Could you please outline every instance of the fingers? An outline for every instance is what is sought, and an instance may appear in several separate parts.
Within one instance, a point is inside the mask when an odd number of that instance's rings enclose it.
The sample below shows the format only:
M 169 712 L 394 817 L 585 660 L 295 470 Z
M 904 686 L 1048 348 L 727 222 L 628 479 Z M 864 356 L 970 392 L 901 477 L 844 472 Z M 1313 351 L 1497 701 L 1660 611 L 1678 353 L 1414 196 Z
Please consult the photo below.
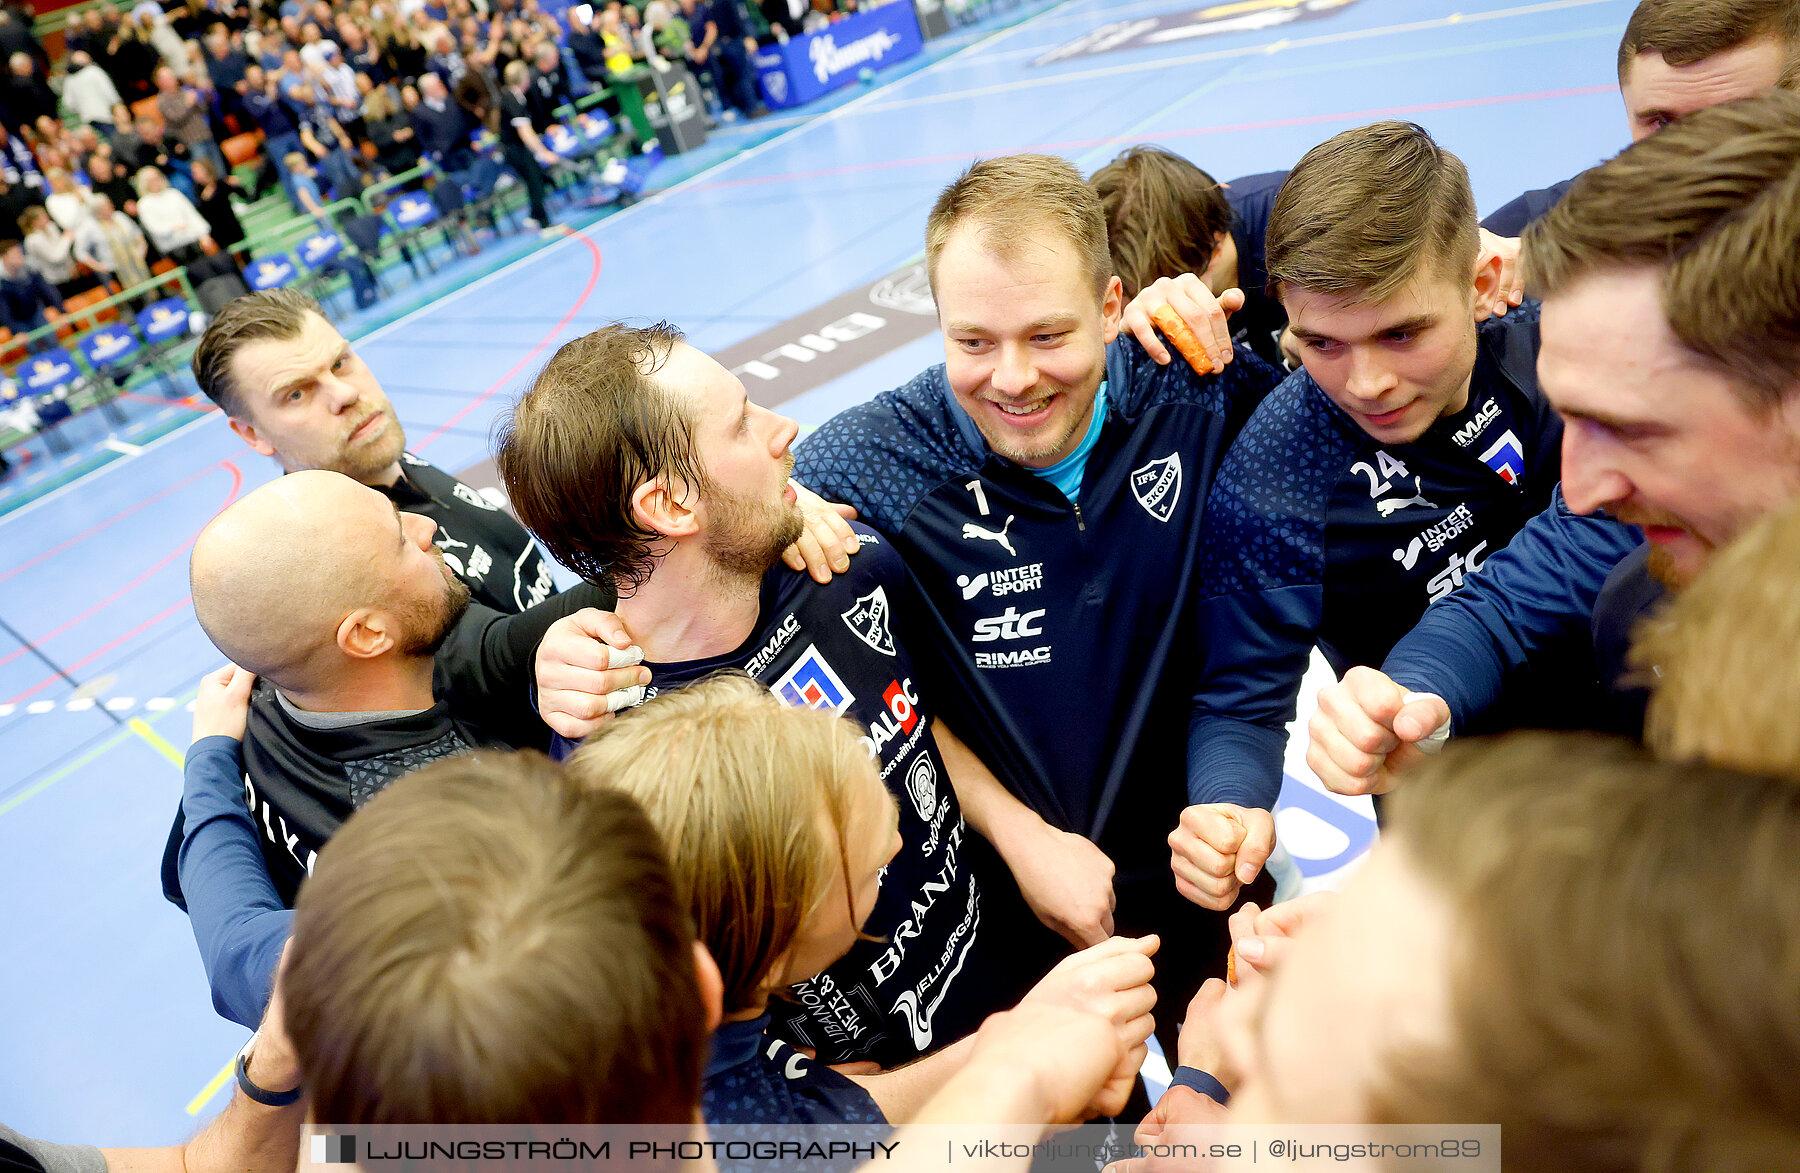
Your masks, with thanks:
M 1240 963 L 1262 974 L 1272 973 L 1283 961 L 1295 943 L 1291 938 L 1276 936 L 1249 936 L 1236 943 L 1235 948 Z
M 1276 829 L 1272 812 L 1259 808 L 1239 808 L 1238 817 L 1245 827 L 1245 834 L 1236 854 L 1236 877 L 1240 884 L 1249 884 L 1255 880 L 1275 847 Z
M 1393 725 L 1395 734 L 1405 742 L 1418 743 L 1427 752 L 1434 752 L 1434 746 L 1424 744 L 1431 740 L 1439 745 L 1448 738 L 1451 716 L 1447 703 L 1435 694 L 1408 692 L 1402 696 L 1402 706 L 1394 718 Z
M 1190 845 L 1196 842 L 1222 858 L 1235 854 L 1243 842 L 1247 828 L 1235 812 L 1240 809 L 1226 804 L 1202 804 L 1187 807 L 1181 813 L 1179 829 L 1169 837 L 1172 848 L 1178 841 Z M 1228 875 L 1231 870 L 1229 866 L 1222 872 L 1212 872 L 1210 868 L 1202 868 L 1211 874 Z M 1201 864 L 1203 858 L 1195 858 L 1194 863 Z
M 582 719 L 569 714 L 549 711 L 540 713 L 540 718 L 546 726 L 562 737 L 570 741 L 579 742 L 589 736 L 611 718 L 608 713 L 596 718 Z
M 1167 365 L 1172 361 L 1172 357 L 1151 319 L 1151 307 L 1144 303 L 1145 294 L 1140 293 L 1139 298 L 1133 300 L 1125 309 L 1122 320 L 1122 328 L 1130 332 L 1140 343 L 1149 357 L 1159 365 Z

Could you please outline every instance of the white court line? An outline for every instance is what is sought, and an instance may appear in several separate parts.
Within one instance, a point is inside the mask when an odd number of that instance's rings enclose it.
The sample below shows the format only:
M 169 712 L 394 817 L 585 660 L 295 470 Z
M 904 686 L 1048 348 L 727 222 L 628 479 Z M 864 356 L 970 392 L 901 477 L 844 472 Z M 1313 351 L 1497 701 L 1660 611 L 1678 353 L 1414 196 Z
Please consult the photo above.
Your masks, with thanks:
M 1385 36 L 1525 16 L 1601 4 L 1620 4 L 1626 0 L 1552 0 L 1548 2 L 1471 14 L 1455 13 L 1440 18 L 1302 38 L 1285 38 L 1278 42 L 1244 46 L 1010 81 L 958 91 L 873 104 L 858 113 L 879 113 L 1003 94 L 1236 58 L 1266 56 L 1277 49 L 1287 51 Z
M 1005 29 L 986 35 L 911 74 L 898 79 L 752 147 L 583 229 L 527 254 L 466 285 L 457 288 L 352 341 L 359 346 L 374 341 L 425 313 L 433 312 L 493 282 L 525 264 L 539 260 L 585 237 L 597 245 L 601 242 L 588 234 L 604 227 L 609 228 L 638 211 L 656 206 L 667 198 L 700 181 L 715 182 L 721 172 L 752 159 L 819 126 L 831 122 L 886 92 L 926 76 L 962 55 L 1003 40 L 1077 0 L 1066 0 Z M 130 461 L 113 461 L 0 517 L 0 528 L 75 489 L 82 487 Z M 141 449 L 145 454 L 205 423 L 222 419 L 222 413 L 208 412 L 166 434 Z

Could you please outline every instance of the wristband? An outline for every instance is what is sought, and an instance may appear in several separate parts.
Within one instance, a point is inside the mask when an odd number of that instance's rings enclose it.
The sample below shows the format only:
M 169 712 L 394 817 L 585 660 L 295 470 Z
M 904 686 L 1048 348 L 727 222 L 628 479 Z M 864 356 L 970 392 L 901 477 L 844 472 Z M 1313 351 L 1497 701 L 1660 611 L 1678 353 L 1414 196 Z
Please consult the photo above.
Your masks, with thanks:
M 264 1089 L 253 1082 L 248 1073 L 247 1066 L 252 1049 L 258 1038 L 258 1034 L 253 1034 L 237 1055 L 235 1066 L 236 1081 L 239 1088 L 247 1097 L 260 1104 L 276 1108 L 289 1106 L 301 1099 L 302 1087 L 296 1087 L 287 1091 L 277 1092 Z
M 1179 1066 L 1174 1072 L 1169 1087 L 1187 1087 L 1213 1099 L 1223 1107 L 1229 1103 L 1230 1093 L 1219 1080 L 1209 1073 L 1193 1067 Z

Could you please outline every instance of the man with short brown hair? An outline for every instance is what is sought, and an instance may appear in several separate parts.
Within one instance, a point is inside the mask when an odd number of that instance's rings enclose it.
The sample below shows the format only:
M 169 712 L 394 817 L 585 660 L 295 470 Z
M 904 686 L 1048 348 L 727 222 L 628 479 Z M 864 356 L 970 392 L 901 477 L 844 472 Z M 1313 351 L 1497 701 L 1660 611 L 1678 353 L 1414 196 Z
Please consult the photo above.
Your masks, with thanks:
M 1800 944 L 1791 927 L 1800 919 L 1800 791 L 1789 782 L 1707 766 L 1661 762 L 1619 740 L 1535 733 L 1454 747 L 1419 769 L 1418 784 L 1395 796 L 1383 841 L 1335 900 L 1311 903 L 1297 932 L 1256 938 L 1257 970 L 1229 991 L 1220 982 L 1201 997 L 1213 1009 L 1215 1060 L 1231 1093 L 1229 1115 L 1178 1086 L 1159 1109 L 1158 1145 L 1192 1144 L 1218 1123 L 1401 1124 L 1480 1122 L 1496 1125 L 1508 1169 L 1641 1173 L 1678 1169 L 1741 1173 L 1800 1169 L 1800 1085 L 1787 1074 L 1800 1067 L 1800 1001 L 1792 996 Z
M 310 468 L 340 472 L 380 492 L 401 508 L 430 518 L 437 524 L 436 543 L 479 602 L 508 613 L 522 611 L 556 593 L 551 567 L 522 528 L 495 501 L 406 451 L 405 432 L 378 379 L 310 297 L 290 290 L 275 289 L 242 296 L 227 304 L 209 325 L 194 352 L 191 367 L 200 389 L 222 409 L 233 432 L 256 452 L 275 459 L 287 473 Z
M 326 846 L 295 908 L 291 958 L 281 978 L 288 1028 L 299 1056 L 313 1120 L 322 1123 L 691 1123 L 711 1025 L 718 1015 L 718 971 L 694 940 L 690 918 L 656 830 L 635 801 L 615 790 L 580 787 L 540 755 L 484 753 L 441 762 L 401 780 L 373 800 Z
M 1315 644 L 1338 674 L 1357 664 L 1377 664 L 1431 603 L 1446 596 L 1553 499 L 1562 429 L 1536 383 L 1537 306 L 1481 320 L 1498 293 L 1500 258 L 1480 253 L 1474 201 L 1464 164 L 1416 124 L 1388 121 L 1347 130 L 1310 150 L 1287 177 L 1269 223 L 1265 262 L 1305 364 L 1261 404 L 1229 451 L 1205 511 L 1199 584 L 1210 633 L 1198 691 L 1195 761 L 1207 778 L 1274 789 L 1282 779 L 1285 736 Z M 1173 843 L 1179 864 L 1198 865 L 1192 834 L 1183 829 Z M 1554 688 L 1559 701 L 1581 696 L 1579 688 Z
M 1760 95 L 1777 87 L 1800 88 L 1800 0 L 1641 0 L 1627 24 L 1617 54 L 1618 79 L 1632 141 L 1640 141 L 1685 115 L 1729 100 Z M 1484 228 L 1502 237 L 1514 238 L 1563 198 L 1574 181 L 1569 179 L 1542 190 L 1528 191 L 1482 220 Z
M 1593 658 L 1607 704 L 1589 723 L 1635 736 L 1642 730 L 1644 697 L 1623 670 L 1631 630 L 1665 595 L 1693 580 L 1714 553 L 1760 516 L 1800 495 L 1800 320 L 1792 292 L 1800 286 L 1800 94 L 1778 92 L 1696 112 L 1577 179 L 1567 198 L 1526 233 L 1523 252 L 1528 274 L 1543 299 L 1540 375 L 1544 393 L 1564 419 L 1562 492 L 1568 509 L 1546 511 L 1524 528 L 1511 546 L 1397 644 L 1379 672 L 1360 667 L 1321 692 L 1307 760 L 1329 787 L 1342 793 L 1385 792 L 1419 752 L 1417 743 L 1448 727 L 1465 730 L 1502 700 L 1531 662 L 1570 646 Z

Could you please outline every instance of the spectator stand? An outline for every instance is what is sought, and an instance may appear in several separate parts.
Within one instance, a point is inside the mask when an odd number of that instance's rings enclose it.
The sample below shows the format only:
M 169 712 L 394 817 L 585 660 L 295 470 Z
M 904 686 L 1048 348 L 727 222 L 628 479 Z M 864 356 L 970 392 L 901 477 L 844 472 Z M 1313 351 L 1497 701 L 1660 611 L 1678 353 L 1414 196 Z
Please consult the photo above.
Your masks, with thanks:
M 58 427 L 67 420 L 98 406 L 114 428 L 127 424 L 117 401 L 129 392 L 133 379 L 160 378 L 169 397 L 179 393 L 170 375 L 169 352 L 188 338 L 190 320 L 186 310 L 192 295 L 185 271 L 177 269 L 115 295 L 90 297 L 80 306 L 70 297 L 63 317 L 18 337 L 0 330 L 0 360 L 5 363 L 13 389 L 6 407 L 0 407 L 0 449 L 7 449 L 39 435 L 52 455 L 67 454 L 70 446 Z M 139 314 L 132 307 L 154 298 L 155 302 Z M 144 332 L 154 325 L 154 338 Z

